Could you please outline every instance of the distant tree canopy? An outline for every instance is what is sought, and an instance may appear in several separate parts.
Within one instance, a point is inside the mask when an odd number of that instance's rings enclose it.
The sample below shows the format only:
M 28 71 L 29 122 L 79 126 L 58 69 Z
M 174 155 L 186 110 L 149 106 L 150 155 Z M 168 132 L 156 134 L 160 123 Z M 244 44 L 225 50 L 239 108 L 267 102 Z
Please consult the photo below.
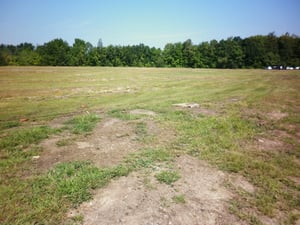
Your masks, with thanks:
M 202 68 L 262 68 L 271 65 L 294 66 L 300 66 L 300 38 L 295 35 L 291 35 L 287 33 L 279 37 L 275 36 L 273 32 L 268 35 L 260 35 L 248 37 L 244 39 L 237 37 L 232 37 L 218 41 L 214 40 L 196 45 L 189 39 L 184 42 L 172 43 L 166 44 L 163 50 L 153 47 L 151 48 L 143 44 L 128 46 L 111 46 L 104 47 L 100 38 L 96 48 L 91 44 L 80 39 L 75 39 L 74 44 L 71 46 L 62 39 L 55 39 L 44 44 L 36 47 L 29 43 L 23 43 L 16 46 L 0 44 L 0 65 L 19 65 L 23 66 L 30 65 L 53 66 L 123 66 L 146 67 L 179 67 Z

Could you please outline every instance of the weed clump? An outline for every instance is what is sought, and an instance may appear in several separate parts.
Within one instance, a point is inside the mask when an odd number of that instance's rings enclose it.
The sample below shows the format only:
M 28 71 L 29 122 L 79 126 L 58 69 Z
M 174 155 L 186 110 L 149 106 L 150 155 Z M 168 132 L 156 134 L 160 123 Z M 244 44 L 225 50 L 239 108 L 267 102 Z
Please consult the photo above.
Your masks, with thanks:
M 92 114 L 88 113 L 87 114 L 79 116 L 74 117 L 74 118 L 67 122 L 67 125 L 70 125 L 70 130 L 71 128 L 72 133 L 77 134 L 86 134 L 92 131 L 95 127 L 97 123 L 100 119 L 96 114 Z
M 164 183 L 169 184 L 169 185 L 173 183 L 179 179 L 180 178 L 180 174 L 179 176 L 178 172 L 172 171 L 161 171 L 161 172 L 155 175 L 156 179 L 161 182 Z
M 184 204 L 186 202 L 185 197 L 184 195 L 177 195 L 173 197 L 173 201 L 178 204 Z

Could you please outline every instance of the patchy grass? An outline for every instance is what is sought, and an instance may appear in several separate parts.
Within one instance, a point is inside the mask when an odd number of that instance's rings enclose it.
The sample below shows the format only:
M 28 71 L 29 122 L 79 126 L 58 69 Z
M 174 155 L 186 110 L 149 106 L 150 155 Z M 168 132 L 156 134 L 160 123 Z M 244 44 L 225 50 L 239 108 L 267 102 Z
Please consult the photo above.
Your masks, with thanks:
M 149 134 L 147 128 L 147 124 L 144 122 L 137 122 L 135 128 L 135 130 L 134 131 L 137 136 L 136 139 L 138 141 L 146 143 L 150 143 L 153 142 L 154 138 L 155 138 L 154 136 Z
M 142 117 L 141 115 L 136 115 L 128 113 L 128 111 L 123 109 L 113 109 L 108 112 L 108 116 L 109 115 L 112 117 L 117 118 L 123 120 L 134 120 L 138 119 Z
M 6 122 L 0 123 L 0 130 L 3 129 L 7 129 L 21 126 L 22 125 L 21 122 L 17 121 L 8 121 Z
M 185 196 L 183 195 L 177 195 L 173 197 L 173 201 L 178 204 L 182 204 L 186 203 Z
M 60 147 L 70 145 L 73 141 L 73 139 L 69 138 L 65 139 L 58 140 L 56 143 L 56 146 Z
M 182 149 L 183 145 L 187 152 L 202 159 L 206 160 L 217 166 L 221 169 L 230 172 L 242 174 L 253 184 L 257 187 L 257 192 L 254 196 L 250 198 L 251 207 L 255 207 L 263 214 L 274 218 L 276 210 L 282 210 L 289 212 L 291 209 L 299 207 L 299 200 L 300 198 L 299 191 L 293 182 L 288 179 L 289 176 L 298 177 L 297 173 L 300 171 L 300 165 L 298 164 L 294 155 L 298 151 L 295 147 L 292 153 L 287 154 L 279 150 L 265 151 L 258 150 L 256 145 L 252 144 L 261 133 L 266 133 L 265 129 L 258 126 L 250 120 L 246 120 L 237 114 L 233 113 L 235 109 L 231 107 L 230 111 L 223 116 L 194 118 L 188 115 L 178 114 L 179 120 L 184 122 L 180 123 L 179 128 L 181 136 L 177 147 Z M 251 211 L 248 216 L 243 215 L 243 218 L 251 219 L 251 223 L 256 224 L 260 223 L 255 221 L 255 217 L 251 217 Z M 245 208 L 239 210 L 246 212 Z M 185 117 L 184 121 L 181 117 Z M 243 201 L 242 197 L 239 201 Z
M 3 206 L 0 210 L 1 214 L 0 218 L 1 224 L 56 224 L 60 224 L 63 220 L 67 209 L 78 206 L 79 204 L 92 198 L 92 190 L 98 188 L 105 186 L 111 179 L 127 175 L 131 171 L 150 167 L 156 163 L 168 161 L 172 159 L 171 155 L 167 150 L 157 149 L 147 149 L 131 155 L 127 158 L 123 164 L 108 168 L 97 168 L 89 162 L 82 162 L 78 161 L 58 164 L 55 168 L 46 174 L 29 177 L 26 179 L 19 179 L 13 175 L 22 171 L 16 171 L 12 175 L 11 170 L 1 171 L 2 178 L 6 175 L 6 180 L 1 181 L 0 190 L 0 196 Z M 18 170 L 30 169 L 30 163 L 28 163 L 32 155 L 36 155 L 42 149 L 32 149 L 26 153 L 27 155 Z M 75 222 L 81 217 L 71 219 Z
M 50 171 L 46 179 L 53 181 L 57 187 L 56 190 L 60 196 L 67 198 L 74 206 L 78 205 L 84 201 L 91 199 L 92 196 L 89 190 L 101 187 L 107 183 L 111 178 L 122 176 L 126 176 L 129 172 L 128 168 L 122 166 L 112 167 L 114 168 L 101 169 L 97 168 L 88 162 L 72 162 L 68 163 L 59 164 L 54 170 Z
M 64 212 L 70 207 L 90 197 L 90 189 L 101 185 L 100 179 L 104 182 L 133 170 L 148 168 L 158 164 L 171 162 L 174 153 L 179 154 L 187 153 L 205 160 L 225 171 L 242 175 L 255 186 L 256 192 L 248 197 L 238 192 L 232 212 L 238 215 L 249 223 L 260 224 L 259 216 L 264 215 L 276 218 L 279 224 L 294 224 L 299 218 L 299 174 L 300 145 L 299 140 L 300 76 L 299 71 L 231 70 L 131 68 L 13 67 L 1 67 L 0 72 L 0 83 L 3 83 L 0 93 L 0 150 L 1 181 L 0 194 L 0 224 L 59 224 L 64 218 Z M 176 129 L 178 139 L 172 145 L 146 149 L 128 156 L 122 166 L 96 171 L 91 164 L 82 161 L 80 166 L 75 163 L 59 167 L 45 175 L 37 175 L 32 157 L 39 154 L 42 150 L 36 143 L 58 131 L 45 126 L 33 127 L 33 123 L 44 125 L 52 119 L 69 113 L 82 114 L 87 111 L 92 112 L 101 109 L 110 116 L 125 120 L 138 120 L 144 116 L 129 114 L 130 110 L 141 108 L 157 112 L 156 119 L 162 124 L 166 123 Z M 74 118 L 68 125 L 69 129 L 76 134 L 85 134 L 90 132 L 100 119 L 93 113 Z M 217 115 L 198 115 L 189 110 L 179 111 L 171 105 L 183 102 L 192 102 L 199 103 L 201 107 L 215 111 Z M 256 141 L 261 137 L 282 142 L 280 147 L 263 147 Z M 145 124 L 137 122 L 135 133 L 143 140 L 148 138 Z M 64 175 L 55 172 L 68 173 L 75 165 L 79 166 L 78 172 L 62 181 Z M 29 119 L 23 125 L 18 122 L 22 118 Z M 88 173 L 91 177 L 92 182 L 85 177 Z M 67 142 L 61 141 L 58 145 L 63 145 Z M 85 182 L 89 187 L 80 186 Z M 278 119 L 276 115 L 285 115 Z M 74 181 L 74 192 L 71 185 Z
M 94 114 L 86 113 L 88 114 L 77 116 L 75 117 L 66 123 L 66 124 L 71 126 L 70 128 L 73 134 L 86 134 L 92 131 L 95 127 L 100 118 L 95 114 Z
M 190 144 L 191 146 L 191 153 L 196 154 L 201 158 L 212 162 L 217 165 L 222 169 L 231 172 L 238 172 L 246 168 L 247 163 L 247 159 L 240 150 L 244 141 L 253 139 L 255 134 L 255 127 L 250 123 L 234 116 L 224 117 L 215 117 L 201 118 L 195 121 L 191 124 L 189 124 L 190 128 L 184 130 L 188 136 L 188 137 L 193 139 Z
M 140 169 L 143 168 L 147 168 L 152 167 L 156 163 L 167 162 L 171 162 L 173 158 L 172 153 L 166 149 L 153 149 L 149 148 L 138 152 L 130 154 L 125 160 L 125 163 L 134 170 Z
M 59 164 L 47 174 L 24 180 L 20 180 L 13 183 L 18 186 L 12 186 L 11 183 L 7 185 L 1 185 L 1 191 L 0 195 L 2 200 L 3 207 L 1 207 L 1 224 L 60 224 L 68 208 L 76 206 L 92 197 L 91 190 L 105 185 L 113 178 L 127 175 L 129 171 L 126 167 L 118 166 L 112 168 L 100 169 L 87 162 L 72 162 Z
M 44 126 L 38 126 L 40 127 L 35 127 L 21 130 L 19 131 L 13 132 L 0 140 L 0 148 L 9 150 L 15 148 L 19 147 L 24 148 L 28 147 L 31 144 L 36 144 L 40 141 L 46 138 L 51 134 L 59 131 L 59 130 L 48 128 L 50 127 Z
M 41 141 L 46 138 L 50 135 L 61 131 L 57 129 L 52 129 L 47 126 L 40 126 L 38 127 L 28 128 L 8 133 L 7 136 L 3 137 L 0 141 L 0 173 L 2 178 L 7 177 L 13 177 L 17 172 L 26 170 L 26 167 L 22 168 L 23 164 L 34 156 L 39 154 L 41 152 L 41 148 L 36 145 Z M 10 180 L 3 180 L 4 184 Z
M 0 165 L 0 174 L 1 178 L 0 187 L 0 200 L 1 198 L 0 220 L 1 224 L 25 224 L 29 222 L 28 218 L 32 217 L 32 213 L 28 212 L 34 202 L 31 196 L 32 192 L 31 179 L 26 177 L 30 176 L 33 170 L 33 166 L 31 161 L 33 156 L 39 155 L 42 150 L 37 144 L 42 140 L 46 138 L 51 134 L 59 132 L 59 130 L 50 128 L 46 126 L 40 126 L 16 131 L 9 134 L 0 140 L 0 154 L 1 158 Z M 53 198 L 53 202 L 57 199 Z
M 162 171 L 156 174 L 155 175 L 156 179 L 161 182 L 164 183 L 168 184 L 169 185 L 177 181 L 180 177 L 179 173 L 175 171 Z

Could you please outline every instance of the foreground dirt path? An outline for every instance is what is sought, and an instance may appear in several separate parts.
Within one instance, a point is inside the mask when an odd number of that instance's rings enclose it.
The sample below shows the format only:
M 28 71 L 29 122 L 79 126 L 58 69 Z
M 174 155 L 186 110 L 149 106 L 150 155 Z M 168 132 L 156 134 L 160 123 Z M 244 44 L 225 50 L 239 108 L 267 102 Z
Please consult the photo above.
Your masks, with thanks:
M 208 225 L 219 224 L 243 224 L 239 219 L 229 213 L 227 207 L 227 202 L 232 196 L 230 192 L 224 188 L 223 182 L 227 179 L 225 174 L 211 167 L 206 163 L 186 155 L 176 158 L 175 166 L 182 177 L 172 185 L 160 183 L 155 179 L 154 174 L 158 171 L 144 172 L 146 171 L 134 172 L 127 177 L 123 177 L 110 183 L 106 188 L 98 190 L 95 194 L 94 199 L 81 205 L 78 209 L 70 212 L 68 216 L 84 215 L 84 225 L 108 224 L 138 224 L 142 225 L 153 224 L 204 224 Z M 176 202 L 175 196 L 182 196 L 185 202 Z
M 106 225 L 117 224 L 127 225 L 135 224 L 139 225 L 158 224 L 197 224 L 201 225 L 226 224 L 247 224 L 229 212 L 229 201 L 235 196 L 230 190 L 225 188 L 225 183 L 229 182 L 238 188 L 242 188 L 249 192 L 253 191 L 251 185 L 242 178 L 235 180 L 229 175 L 214 168 L 205 162 L 187 155 L 179 154 L 171 163 L 164 163 L 130 173 L 127 177 L 122 177 L 112 181 L 106 187 L 94 191 L 93 200 L 81 204 L 77 209 L 73 209 L 68 212 L 67 224 L 74 224 L 95 225 L 102 224 Z M 174 133 L 156 123 L 151 116 L 138 121 L 124 121 L 115 118 L 105 117 L 97 126 L 91 135 L 84 137 L 76 137 L 70 133 L 45 140 L 42 144 L 44 150 L 38 162 L 38 167 L 42 170 L 46 171 L 54 167 L 56 163 L 79 160 L 89 160 L 99 167 L 114 166 L 119 164 L 129 154 L 150 146 L 157 147 L 166 145 L 176 138 Z M 154 176 L 159 172 L 170 168 L 180 174 L 180 179 L 170 185 L 158 181 Z M 138 135 L 135 131 L 136 124 L 142 122 L 146 125 L 147 134 L 154 138 L 149 144 L 138 141 Z M 64 146 L 56 145 L 63 138 L 72 142 Z M 83 221 L 74 222 L 73 218 L 83 217 Z M 58 126 L 62 121 L 54 122 L 53 125 Z

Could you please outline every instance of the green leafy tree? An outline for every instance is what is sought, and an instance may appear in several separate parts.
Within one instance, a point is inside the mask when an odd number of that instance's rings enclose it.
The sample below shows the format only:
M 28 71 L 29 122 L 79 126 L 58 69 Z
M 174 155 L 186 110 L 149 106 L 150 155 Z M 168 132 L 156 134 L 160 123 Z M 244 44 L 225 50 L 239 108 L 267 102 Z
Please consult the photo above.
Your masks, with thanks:
M 281 64 L 280 62 L 279 47 L 278 38 L 275 36 L 274 31 L 273 33 L 269 33 L 264 39 L 265 43 L 265 55 L 264 60 L 265 66 L 279 65 Z
M 204 42 L 199 45 L 198 47 L 198 51 L 200 51 L 202 57 L 201 60 L 201 67 L 208 68 L 216 68 L 217 60 L 217 54 L 216 54 L 218 43 L 216 40 L 213 40 L 209 42 Z
M 184 67 L 189 67 L 194 68 L 198 66 L 199 58 L 199 56 L 196 51 L 197 49 L 195 45 L 194 47 L 190 38 L 183 43 L 182 50 L 182 63 Z
M 226 40 L 221 40 L 218 45 L 217 52 L 217 67 L 220 68 L 240 68 L 243 66 L 244 62 L 244 53 L 242 48 L 241 41 L 240 37 L 236 37 L 234 38 L 229 38 Z
M 172 44 L 170 43 L 166 44 L 164 50 L 163 55 L 166 66 L 173 67 L 182 67 L 183 65 L 183 58 L 182 51 L 183 47 L 182 43 L 178 42 L 179 43 Z
M 300 62 L 300 57 L 299 53 L 300 49 L 300 44 L 299 37 L 294 35 L 290 35 L 289 33 L 285 33 L 287 34 L 280 36 L 278 42 L 279 48 L 279 52 L 281 63 L 285 66 L 299 66 Z
M 44 46 L 39 46 L 38 49 L 38 53 L 40 54 L 41 58 L 41 65 L 60 66 L 66 66 L 70 65 L 70 48 L 67 42 L 66 42 L 61 39 L 55 39 L 43 45 Z
M 254 36 L 244 39 L 245 62 L 246 67 L 261 68 L 265 67 L 266 66 L 265 57 L 266 53 L 265 40 L 264 36 L 260 35 L 256 35 L 258 36 Z
M 56 39 L 35 48 L 31 43 L 22 43 L 16 46 L 12 45 L 0 45 L 0 65 L 28 65 L 77 66 L 129 66 L 148 67 L 152 66 L 161 67 L 181 67 L 204 68 L 262 68 L 271 65 L 296 66 L 300 66 L 300 37 L 287 33 L 277 38 L 273 32 L 265 36 L 261 35 L 253 36 L 243 39 L 239 37 L 228 38 L 220 41 L 213 40 L 209 42 L 203 42 L 195 46 L 190 39 L 183 42 L 171 43 L 166 44 L 163 50 L 155 48 L 151 48 L 143 44 L 128 46 L 115 46 L 111 45 L 104 47 L 100 38 L 97 47 L 93 47 L 93 45 L 80 39 L 75 39 L 74 44 L 70 47 L 67 42 L 60 39 Z
M 73 66 L 82 66 L 86 65 L 87 57 L 87 43 L 83 40 L 79 39 L 75 39 L 74 43 L 70 51 L 70 64 Z
M 35 47 L 30 43 L 22 43 L 18 45 L 17 44 L 16 53 L 16 64 L 19 65 L 23 66 L 34 65 L 39 65 L 40 63 L 40 58 L 39 54 L 35 51 Z

